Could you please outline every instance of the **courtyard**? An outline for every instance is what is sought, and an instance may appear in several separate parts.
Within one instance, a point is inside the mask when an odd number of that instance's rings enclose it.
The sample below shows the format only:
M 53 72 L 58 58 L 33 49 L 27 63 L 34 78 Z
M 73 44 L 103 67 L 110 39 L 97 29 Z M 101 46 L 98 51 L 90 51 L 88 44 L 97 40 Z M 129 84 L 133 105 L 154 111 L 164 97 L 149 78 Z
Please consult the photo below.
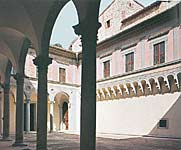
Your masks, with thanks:
M 133 137 L 129 136 L 129 137 L 123 135 L 123 136 L 118 137 L 117 135 L 116 139 L 106 138 L 97 138 L 97 150 L 180 150 L 181 148 L 181 139 L 160 138 L 146 137 Z M 78 150 L 80 149 L 79 144 L 79 136 L 77 135 L 61 133 L 49 133 L 48 136 L 48 149 L 51 150 Z M 25 134 L 25 143 L 29 146 L 25 147 L 13 147 L 11 146 L 13 142 L 13 141 L 0 142 L 0 149 L 3 150 L 35 150 L 36 148 L 36 135 L 35 133 L 31 133 L 29 134 Z M 12 140 L 14 138 L 12 134 L 11 136 Z

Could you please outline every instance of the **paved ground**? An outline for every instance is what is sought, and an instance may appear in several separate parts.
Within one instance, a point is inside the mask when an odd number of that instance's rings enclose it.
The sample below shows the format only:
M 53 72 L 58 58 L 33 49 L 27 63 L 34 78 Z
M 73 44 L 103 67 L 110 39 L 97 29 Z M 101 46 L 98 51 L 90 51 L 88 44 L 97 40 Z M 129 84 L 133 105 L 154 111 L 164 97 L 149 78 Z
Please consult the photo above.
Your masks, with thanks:
M 97 138 L 97 150 L 181 150 L 181 139 L 175 139 L 155 138 L 148 138 L 139 137 L 135 138 L 131 138 L 125 139 L 126 138 L 120 139 L 113 139 L 101 138 Z M 48 150 L 79 150 L 79 137 L 78 135 L 74 135 L 61 133 L 51 133 L 53 134 L 48 134 Z M 25 137 L 25 142 L 29 145 L 26 147 L 13 147 L 11 146 L 13 142 L 13 141 L 8 142 L 4 142 L 0 141 L 0 150 L 29 150 L 29 149 L 33 150 L 37 149 L 35 147 L 36 141 L 35 143 L 36 135 L 37 134 L 26 134 Z M 14 136 L 10 137 L 13 138 L 13 137 Z

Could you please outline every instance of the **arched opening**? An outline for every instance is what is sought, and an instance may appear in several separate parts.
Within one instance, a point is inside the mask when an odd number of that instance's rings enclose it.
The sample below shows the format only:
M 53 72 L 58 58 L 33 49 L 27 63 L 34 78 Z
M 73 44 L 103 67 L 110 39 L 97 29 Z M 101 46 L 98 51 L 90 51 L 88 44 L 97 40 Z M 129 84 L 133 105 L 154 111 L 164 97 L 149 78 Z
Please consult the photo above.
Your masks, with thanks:
M 68 103 L 67 102 L 63 102 L 62 109 L 62 117 L 63 129 L 68 130 Z
M 57 131 L 61 131 L 68 130 L 69 128 L 69 106 L 68 108 L 69 102 L 69 95 L 67 93 L 61 92 L 59 93 L 55 96 L 54 111 L 54 117 L 53 121 L 54 121 L 53 125 L 53 129 Z
M 78 24 L 78 17 L 76 9 L 74 3 L 71 1 L 69 1 L 62 9 L 57 18 L 53 28 L 50 41 L 50 45 L 53 45 L 61 48 L 69 49 L 69 47 L 71 43 L 76 37 L 76 36 L 72 27 L 73 25 Z M 68 18 L 70 19 L 67 19 Z

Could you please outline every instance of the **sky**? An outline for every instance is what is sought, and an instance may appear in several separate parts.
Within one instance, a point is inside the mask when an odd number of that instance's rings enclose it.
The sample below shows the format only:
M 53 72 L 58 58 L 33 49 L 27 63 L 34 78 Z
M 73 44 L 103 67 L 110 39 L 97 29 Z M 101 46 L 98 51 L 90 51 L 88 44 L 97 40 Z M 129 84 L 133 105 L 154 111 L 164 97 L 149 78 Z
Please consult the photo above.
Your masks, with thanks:
M 58 16 L 53 29 L 51 38 L 50 43 L 50 45 L 53 45 L 57 43 L 61 44 L 65 49 L 69 49 L 68 48 L 70 44 L 77 36 L 74 32 L 73 28 L 71 27 L 73 26 L 77 24 L 78 24 L 78 19 L 76 10 L 72 1 L 71 1 L 65 5 Z M 100 11 L 101 12 L 114 0 L 101 0 Z M 137 0 L 137 1 L 145 6 L 146 6 L 156 1 L 157 0 Z

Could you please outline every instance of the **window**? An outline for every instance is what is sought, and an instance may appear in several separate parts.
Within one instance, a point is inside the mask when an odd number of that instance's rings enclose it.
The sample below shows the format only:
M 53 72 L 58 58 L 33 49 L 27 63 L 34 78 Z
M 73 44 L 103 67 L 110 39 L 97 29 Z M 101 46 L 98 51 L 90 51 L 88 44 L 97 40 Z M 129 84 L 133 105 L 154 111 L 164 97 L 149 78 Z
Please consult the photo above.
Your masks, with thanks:
M 133 52 L 126 54 L 126 72 L 133 71 L 134 69 L 134 52 Z
M 112 21 L 108 20 L 106 22 L 106 28 L 109 28 L 111 26 L 111 22 Z
M 154 65 L 164 63 L 165 61 L 165 41 L 158 43 L 154 45 Z
M 110 60 L 103 62 L 104 72 L 104 78 L 110 77 Z
M 59 68 L 59 81 L 63 83 L 65 83 L 66 79 L 66 72 L 65 68 Z
M 161 119 L 159 122 L 158 127 L 161 128 L 168 128 L 168 119 Z
M 129 3 L 129 7 L 132 7 L 132 3 Z

